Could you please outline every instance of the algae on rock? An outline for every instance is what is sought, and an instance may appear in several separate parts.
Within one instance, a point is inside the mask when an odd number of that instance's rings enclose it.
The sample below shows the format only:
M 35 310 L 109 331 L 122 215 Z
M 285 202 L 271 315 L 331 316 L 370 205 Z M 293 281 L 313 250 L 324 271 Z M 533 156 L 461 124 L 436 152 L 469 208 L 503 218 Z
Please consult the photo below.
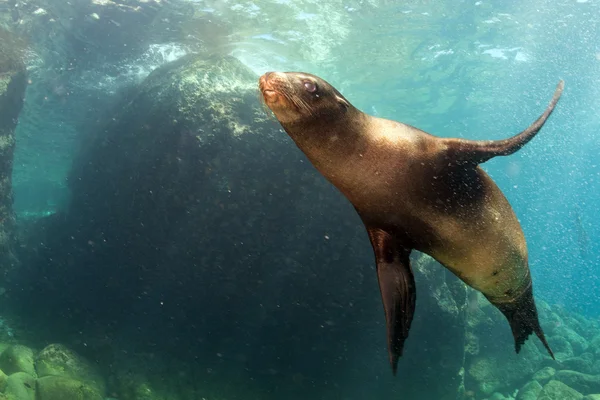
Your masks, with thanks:
M 576 390 L 585 394 L 600 393 L 600 375 L 591 375 L 582 373 L 577 371 L 561 370 L 556 373 L 553 378 L 554 380 L 559 381 L 571 387 Z
M 537 400 L 583 400 L 583 395 L 572 388 L 559 381 L 553 380 L 546 384 L 543 388 L 538 397 Z
M 10 375 L 19 372 L 24 372 L 35 377 L 36 373 L 34 363 L 34 353 L 32 349 L 22 345 L 12 345 L 5 349 L 0 356 L 0 368 L 5 374 Z
M 8 376 L 7 385 L 5 392 L 9 400 L 34 400 L 36 397 L 36 378 L 24 372 L 17 372 Z
M 61 376 L 46 376 L 41 378 L 37 379 L 36 386 L 36 400 L 103 400 L 104 398 L 96 389 L 87 383 Z
M 15 219 L 13 211 L 12 176 L 15 141 L 14 132 L 23 103 L 26 86 L 26 70 L 22 58 L 23 44 L 7 32 L 0 28 L 0 278 L 3 278 L 8 271 L 16 266 L 15 248 L 16 244 Z
M 537 400 L 539 394 L 542 390 L 542 385 L 535 380 L 527 383 L 519 390 L 516 400 Z
M 37 373 L 40 378 L 50 376 L 57 376 L 83 382 L 88 386 L 92 387 L 102 395 L 105 391 L 105 383 L 103 378 L 89 362 L 75 352 L 63 345 L 59 344 L 51 344 L 44 348 L 36 357 L 35 366 Z

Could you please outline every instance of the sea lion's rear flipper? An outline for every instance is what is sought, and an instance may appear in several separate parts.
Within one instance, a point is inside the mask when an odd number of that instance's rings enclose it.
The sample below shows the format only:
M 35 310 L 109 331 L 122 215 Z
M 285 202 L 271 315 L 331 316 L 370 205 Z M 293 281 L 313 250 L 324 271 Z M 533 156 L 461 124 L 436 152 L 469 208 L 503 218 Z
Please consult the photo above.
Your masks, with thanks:
M 446 155 L 446 159 L 450 161 L 454 161 L 461 164 L 466 163 L 470 163 L 476 165 L 487 161 L 496 156 L 504 156 L 512 154 L 520 149 L 532 139 L 543 126 L 553 111 L 562 93 L 564 86 L 564 81 L 561 80 L 558 84 L 552 99 L 543 114 L 532 124 L 526 129 L 520 133 L 510 138 L 502 140 L 492 140 L 482 141 L 468 140 L 455 138 L 443 139 L 447 147 Z
M 537 311 L 533 296 L 532 287 L 530 284 L 528 288 L 519 298 L 509 303 L 496 303 L 492 302 L 506 317 L 510 325 L 514 337 L 516 354 L 520 352 L 521 347 L 530 334 L 535 333 L 542 343 L 552 358 L 555 359 L 552 351 L 548 344 L 544 334 L 540 326 Z
M 398 361 L 402 354 L 405 340 L 408 336 L 415 309 L 416 291 L 414 277 L 410 265 L 410 250 L 402 246 L 393 235 L 380 229 L 366 227 L 376 256 L 376 265 L 379 285 L 385 312 L 389 360 L 394 374 L 396 374 Z

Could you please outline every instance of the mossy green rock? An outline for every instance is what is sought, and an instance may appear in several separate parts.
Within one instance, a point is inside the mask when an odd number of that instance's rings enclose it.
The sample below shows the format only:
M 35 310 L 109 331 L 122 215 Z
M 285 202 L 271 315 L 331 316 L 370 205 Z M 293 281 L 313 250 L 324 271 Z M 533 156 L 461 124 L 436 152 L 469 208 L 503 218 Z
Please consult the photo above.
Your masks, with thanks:
M 560 365 L 561 369 L 577 371 L 583 373 L 589 374 L 593 374 L 594 372 L 593 355 L 589 353 L 585 353 L 580 356 L 564 359 L 560 361 Z
M 600 393 L 600 375 L 591 375 L 569 370 L 565 370 L 561 371 L 558 371 L 553 378 L 554 380 L 559 381 L 583 393 Z
M 519 390 L 516 400 L 537 400 L 539 395 L 542 390 L 542 386 L 538 381 L 534 380 L 527 383 Z
M 7 385 L 5 393 L 7 398 L 10 400 L 36 400 L 35 385 L 36 378 L 24 372 L 18 372 L 8 376 Z
M 558 381 L 553 380 L 546 384 L 543 388 L 537 400 L 583 400 L 583 395 L 574 389 L 568 386 L 563 383 Z
M 27 83 L 25 66 L 22 59 L 24 45 L 9 32 L 0 27 L 0 160 L 3 160 L 0 164 L 0 272 L 2 276 L 18 264 L 15 249 L 17 244 L 16 231 L 16 222 L 12 207 L 13 201 L 12 183 L 13 157 L 16 142 L 14 132 L 23 103 Z
M 490 355 L 476 357 L 471 360 L 467 372 L 468 374 L 466 379 L 472 380 L 476 382 L 477 395 L 482 397 L 489 396 L 495 392 L 508 392 L 528 382 L 529 378 L 537 371 L 541 369 L 545 356 L 535 345 L 524 346 L 519 356 L 507 346 L 503 348 L 500 346 L 494 349 L 494 354 L 490 350 Z
M 120 400 L 167 400 L 155 392 L 147 381 L 144 376 L 136 374 L 131 375 L 127 374 L 123 374 L 117 378 L 118 380 L 118 391 Z
M 553 336 L 548 339 L 549 343 L 553 350 L 557 359 L 561 360 L 566 358 L 573 357 L 575 353 L 573 347 L 569 341 L 565 338 L 557 335 L 558 336 Z
M 8 377 L 4 372 L 0 370 L 0 392 L 4 392 L 6 388 L 7 385 L 7 381 Z M 0 399 L 1 400 L 1 397 Z
M 600 334 L 595 336 L 594 337 L 590 342 L 590 350 L 594 352 L 597 356 L 598 355 L 600 354 Z
M 578 355 L 586 351 L 589 345 L 587 341 L 580 335 L 572 329 L 568 328 L 569 327 L 563 325 L 560 330 L 556 329 L 555 334 L 559 334 L 568 341 L 571 345 L 573 349 L 575 355 Z
M 554 368 L 550 367 L 545 367 L 533 374 L 532 378 L 537 381 L 542 385 L 546 383 L 556 374 L 556 370 Z
M 103 396 L 98 391 L 95 387 L 83 382 L 65 377 L 59 376 L 45 376 L 37 380 L 36 387 L 37 395 L 36 400 L 103 400 Z
M 105 383 L 103 378 L 89 362 L 70 349 L 63 345 L 59 344 L 51 344 L 43 349 L 37 357 L 35 366 L 39 377 L 58 376 L 72 379 L 83 382 L 95 388 L 99 393 L 104 394 L 105 390 Z
M 19 345 L 12 345 L 5 349 L 0 356 L 0 368 L 5 374 L 10 375 L 19 372 L 24 372 L 35 377 L 36 375 L 34 364 L 34 355 L 33 350 L 25 346 Z
M 585 400 L 600 400 L 600 394 L 592 394 L 590 395 L 586 396 L 582 399 Z

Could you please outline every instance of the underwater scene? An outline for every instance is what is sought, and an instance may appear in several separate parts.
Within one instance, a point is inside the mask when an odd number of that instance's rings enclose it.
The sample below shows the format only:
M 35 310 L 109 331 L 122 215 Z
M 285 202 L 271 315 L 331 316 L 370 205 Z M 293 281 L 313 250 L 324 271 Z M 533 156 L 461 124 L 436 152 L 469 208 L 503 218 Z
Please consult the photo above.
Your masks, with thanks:
M 600 92 L 600 0 L 0 0 L 0 400 L 600 400 Z

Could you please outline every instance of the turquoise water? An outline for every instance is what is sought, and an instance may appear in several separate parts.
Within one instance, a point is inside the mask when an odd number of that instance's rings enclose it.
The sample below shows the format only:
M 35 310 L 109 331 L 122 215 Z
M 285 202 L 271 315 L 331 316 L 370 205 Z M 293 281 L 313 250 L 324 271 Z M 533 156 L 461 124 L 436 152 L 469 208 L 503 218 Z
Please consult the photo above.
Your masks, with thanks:
M 485 139 L 503 138 L 526 127 L 543 109 L 558 79 L 565 79 L 567 89 L 555 115 L 537 139 L 511 158 L 494 160 L 485 165 L 507 195 L 520 217 L 529 242 L 533 275 L 546 277 L 537 284 L 540 296 L 573 305 L 586 314 L 600 308 L 594 295 L 593 270 L 598 261 L 593 238 L 599 236 L 594 219 L 599 168 L 594 158 L 600 145 L 596 134 L 600 68 L 598 4 L 592 1 L 538 2 L 418 2 L 324 2 L 281 1 L 267 2 L 214 2 L 194 2 L 203 23 L 211 18 L 228 25 L 225 37 L 211 38 L 218 51 L 235 55 L 258 74 L 270 70 L 305 70 L 322 76 L 333 84 L 360 109 L 377 116 L 403 121 L 440 136 Z M 52 197 L 55 203 L 62 201 L 62 181 L 68 169 L 74 125 L 81 123 L 78 101 L 72 94 L 96 88 L 99 96 L 146 75 L 153 67 L 183 54 L 176 43 L 163 43 L 130 60 L 125 53 L 118 63 L 120 80 L 102 73 L 106 67 L 82 71 L 62 78 L 72 85 L 71 97 L 61 93 L 44 100 L 29 92 L 24 119 L 19 129 L 15 168 L 16 210 L 46 206 L 38 199 Z M 575 211 L 579 214 L 590 240 L 585 258 L 579 252 Z M 43 186 L 56 186 L 52 194 L 40 196 L 28 189 Z M 28 111 L 44 121 L 30 122 Z M 571 282 L 556 286 L 567 275 Z M 51 82 L 54 92 L 61 85 Z M 52 101 L 60 104 L 42 107 Z
M 26 59 L 30 80 L 16 133 L 17 141 L 13 173 L 14 209 L 21 222 L 70 211 L 71 181 L 84 168 L 77 162 L 82 144 L 94 143 L 94 129 L 113 119 L 118 97 L 143 82 L 154 69 L 196 52 L 233 56 L 257 77 L 267 71 L 306 71 L 323 77 L 365 113 L 410 124 L 438 136 L 477 139 L 501 139 L 525 129 L 545 108 L 559 79 L 565 80 L 565 91 L 552 117 L 533 141 L 511 157 L 493 159 L 483 166 L 507 196 L 521 222 L 526 236 L 536 298 L 561 311 L 563 323 L 572 313 L 595 323 L 600 315 L 600 298 L 598 205 L 600 201 L 600 117 L 600 2 L 593 0 L 549 1 L 298 1 L 294 0 L 252 1 L 72 1 L 69 6 L 58 0 L 15 2 L 0 0 L 0 25 L 27 39 L 29 47 Z M 282 203 L 266 203 L 255 218 L 269 220 L 272 238 L 302 231 L 307 242 L 281 243 L 284 255 L 266 252 L 262 262 L 240 250 L 236 257 L 263 268 L 256 272 L 269 288 L 260 287 L 283 303 L 284 313 L 271 304 L 256 318 L 231 299 L 230 307 L 253 328 L 233 327 L 215 317 L 216 325 L 191 347 L 206 359 L 180 375 L 202 376 L 207 387 L 223 389 L 222 398 L 329 398 L 339 399 L 404 398 L 406 380 L 392 378 L 387 365 L 381 307 L 378 295 L 368 244 L 349 205 L 314 174 L 315 186 L 301 186 L 318 210 L 306 211 L 310 217 L 285 220 L 296 228 L 280 228 L 270 209 L 286 208 Z M 167 260 L 173 255 L 162 248 L 150 256 L 147 249 L 133 245 L 98 291 L 112 306 L 85 309 L 89 318 L 105 321 L 127 295 L 112 289 L 120 282 L 135 282 L 140 271 L 125 272 L 126 264 L 145 257 Z M 303 158 L 290 140 L 285 146 L 262 149 L 267 153 L 290 149 L 283 157 L 298 163 L 266 165 L 259 186 L 239 174 L 229 180 L 246 189 L 238 200 L 270 189 L 268 183 L 284 180 L 290 190 L 301 185 L 288 176 Z M 335 281 L 331 304 L 318 300 L 329 294 L 325 284 L 310 295 L 315 302 L 293 322 L 293 306 L 286 306 L 286 289 L 297 296 L 321 283 L 320 269 L 346 268 L 351 272 Z M 208 243 L 204 262 L 191 255 L 181 274 L 194 281 L 194 268 L 220 264 L 219 251 L 234 253 L 227 240 L 245 240 L 262 234 L 234 232 Z M 155 308 L 145 304 L 125 309 L 120 328 L 113 328 L 111 340 L 126 349 L 132 333 Z M 326 264 L 308 255 L 326 246 L 310 235 L 340 228 L 353 232 Z M 216 299 L 202 291 L 208 277 L 203 275 L 196 292 L 190 289 L 185 301 L 218 315 Z M 343 306 L 332 304 L 352 296 L 344 291 L 356 290 L 361 309 L 354 319 Z M 435 368 L 422 358 L 419 363 L 401 365 L 401 373 L 417 376 L 426 369 L 435 377 Z M 414 335 L 408 345 L 421 351 L 437 352 L 444 335 L 420 344 Z M 80 249 L 74 244 L 68 258 L 74 263 L 102 264 L 108 255 L 77 259 Z M 178 330 L 170 326 L 166 315 L 159 329 L 149 322 L 144 331 L 167 336 Z M 268 296 L 249 283 L 244 301 L 268 301 Z M 63 328 L 41 341 L 72 340 L 72 332 Z M 248 284 L 233 274 L 226 289 L 236 293 Z M 208 201 L 195 207 L 204 208 L 207 220 L 227 208 L 210 208 Z M 312 316 L 340 336 L 320 335 Z M 251 335 L 255 352 L 239 344 L 245 336 Z M 95 290 L 82 286 L 71 295 L 84 297 Z M 235 392 L 240 382 L 248 383 L 248 397 Z M 176 316 L 195 326 L 192 312 Z M 508 398 L 522 385 L 500 390 Z M 55 304 L 71 307 L 67 290 L 64 298 Z M 182 332 L 182 344 L 197 334 L 191 327 L 189 336 Z M 125 232 L 120 238 L 123 249 L 131 245 Z M 39 274 L 47 278 L 57 271 L 50 268 Z M 474 389 L 471 398 L 484 399 L 482 392 Z M 165 228 L 165 236 L 185 235 Z M 417 314 L 427 315 L 427 306 L 417 307 Z M 164 277 L 158 272 L 150 278 L 160 283 Z M 344 347 L 347 351 L 339 358 L 334 350 Z M 311 170 L 306 164 L 298 170 L 309 175 Z M 500 339 L 512 346 L 510 333 Z M 197 392 L 180 398 L 203 398 Z M 131 215 L 124 210 L 115 221 Z M 220 217 L 226 221 L 230 215 L 224 210 Z M 96 280 L 82 272 L 80 279 Z M 301 273 L 284 269 L 295 265 Z M 227 338 L 228 329 L 240 330 Z M 433 398 L 413 394 L 406 398 Z M 300 347 L 292 351 L 288 340 Z M 436 382 L 422 383 L 423 390 Z M 176 184 L 169 189 L 180 195 Z M 172 254 L 183 250 L 173 245 Z M 231 225 L 246 226 L 238 220 Z

